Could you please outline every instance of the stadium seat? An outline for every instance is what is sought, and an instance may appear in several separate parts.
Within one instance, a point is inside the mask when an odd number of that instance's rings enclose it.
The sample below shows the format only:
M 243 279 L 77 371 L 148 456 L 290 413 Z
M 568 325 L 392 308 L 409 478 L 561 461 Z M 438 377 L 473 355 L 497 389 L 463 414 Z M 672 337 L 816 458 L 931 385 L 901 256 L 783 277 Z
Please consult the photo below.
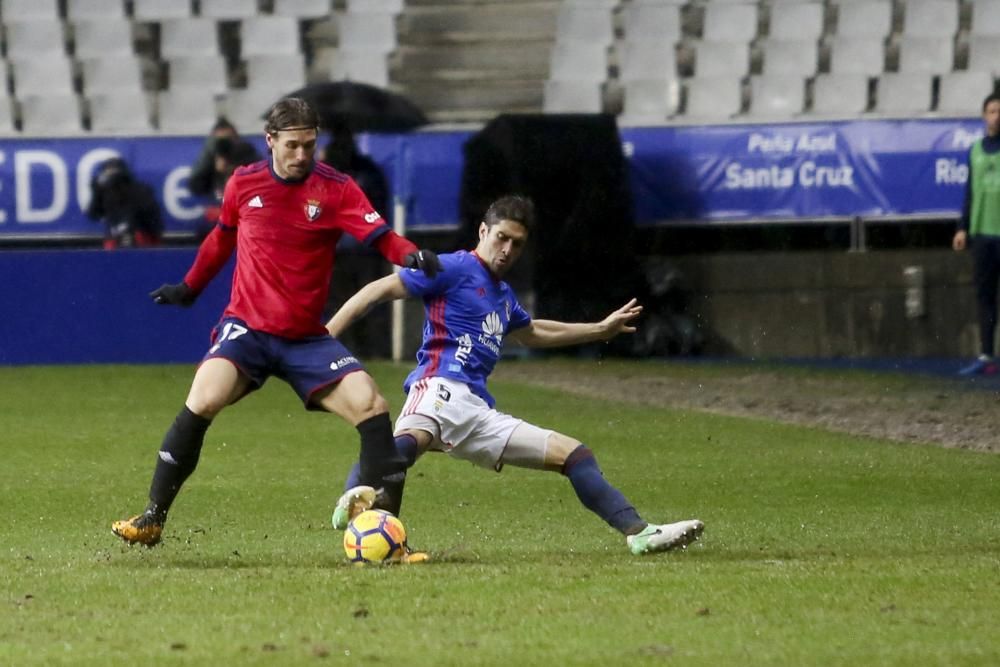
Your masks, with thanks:
M 878 79 L 875 111 L 879 114 L 904 116 L 910 114 L 924 113 L 930 110 L 932 94 L 932 78 L 922 73 L 885 73 Z
M 42 19 L 35 18 L 7 22 L 5 26 L 7 59 L 13 59 L 27 57 L 66 53 L 65 37 L 62 22 L 57 19 Z
M 170 134 L 205 134 L 214 123 L 217 117 L 214 93 L 194 88 L 184 87 L 160 91 L 157 96 L 157 124 L 160 132 Z
M 125 19 L 124 0 L 67 0 L 67 18 L 72 21 L 83 19 L 91 20 L 102 19 Z
M 251 88 L 245 89 L 232 89 L 222 98 L 220 110 L 223 115 L 236 126 L 239 132 L 246 136 L 257 136 L 263 134 L 264 122 L 264 116 L 272 104 L 280 98 L 282 93 L 276 93 L 271 90 L 259 90 Z
M 575 40 L 571 41 L 557 41 L 553 46 L 550 57 L 549 79 L 556 80 L 571 80 L 601 82 L 607 80 L 607 49 L 601 42 L 594 43 Z
M 334 46 L 324 46 L 316 48 L 308 65 L 307 79 L 311 82 L 316 82 L 330 80 L 334 65 L 338 59 L 339 50 Z
M 132 91 L 137 93 L 143 91 L 143 78 L 141 61 L 137 56 L 117 54 L 104 57 L 89 58 L 80 62 L 84 94 L 89 95 L 111 91 Z
M 346 8 L 348 12 L 359 13 L 371 12 L 378 13 L 389 13 L 398 14 L 404 9 L 404 0 L 347 0 Z
M 943 74 L 940 78 L 937 111 L 943 114 L 953 114 L 957 116 L 967 116 L 975 114 L 980 107 L 980 102 L 990 92 L 994 90 L 994 80 L 991 73 L 978 71 L 956 71 Z
M 166 59 L 196 55 L 220 55 L 218 28 L 217 22 L 211 19 L 203 18 L 163 20 L 160 25 L 160 57 Z
M 543 96 L 543 113 L 600 113 L 603 109 L 603 98 L 602 85 L 596 82 L 588 81 L 570 81 L 550 80 L 545 82 Z
M 567 4 L 562 4 L 559 9 L 557 17 L 556 40 L 577 40 L 589 42 L 596 44 L 610 45 L 614 39 L 613 15 L 609 10 L 598 7 L 579 7 Z
M 47 19 L 51 20 L 59 18 L 58 0 L 0 0 L 0 14 L 4 22 L 8 22 L 29 19 Z
M 754 4 L 732 3 L 710 3 L 705 6 L 703 21 L 702 39 L 711 42 L 740 42 L 747 44 L 757 36 L 758 28 L 758 7 Z
M 968 63 L 966 69 L 972 71 L 982 71 L 989 72 L 995 76 L 1000 74 L 1000 60 L 997 56 L 1000 51 L 1000 35 L 995 36 L 981 35 L 974 35 L 969 39 L 968 54 Z
M 860 114 L 868 110 L 869 77 L 864 74 L 820 74 L 815 77 L 813 85 L 813 100 L 810 114 L 817 116 L 839 116 Z
M 668 118 L 678 113 L 680 104 L 680 85 L 676 79 L 670 80 L 664 77 L 655 79 L 641 80 L 631 80 L 624 83 L 624 106 L 620 120 L 625 124 L 661 123 Z
M 384 88 L 389 86 L 389 75 L 386 54 L 379 52 L 349 51 L 338 51 L 331 62 L 330 71 L 328 76 L 329 80 L 347 80 L 364 83 Z
M 682 40 L 682 29 L 680 5 L 651 5 L 633 4 L 625 8 L 623 25 L 624 29 L 624 39 L 628 42 L 648 42 L 673 44 Z
M 332 12 L 332 5 L 331 0 L 274 0 L 273 14 L 277 16 L 290 17 L 304 19 L 314 19 L 329 16 Z
M 272 54 L 251 56 L 246 59 L 247 87 L 259 89 L 278 89 L 288 92 L 301 87 L 306 84 L 304 57 L 300 54 Z
M 342 50 L 376 51 L 387 53 L 392 51 L 396 48 L 397 42 L 395 22 L 397 17 L 391 13 L 345 13 L 340 15 L 338 19 L 339 45 Z
M 805 78 L 795 75 L 786 76 L 753 76 L 750 80 L 750 89 L 751 93 L 748 114 L 754 116 L 763 116 L 783 118 L 799 114 L 803 111 L 805 104 Z
M 830 54 L 829 71 L 833 74 L 865 74 L 871 76 L 877 76 L 885 70 L 885 45 L 882 37 L 845 37 L 837 36 L 830 41 Z
M 153 22 L 171 19 L 183 19 L 193 17 L 192 9 L 190 0 L 133 0 L 133 16 L 136 21 L 143 22 Z
M 37 55 L 29 57 L 10 61 L 14 78 L 14 89 L 18 99 L 26 94 L 67 93 L 73 93 L 73 71 L 71 62 L 67 57 L 59 55 L 50 55 L 46 56 Z
M 973 36 L 1000 36 L 1000 0 L 977 0 L 971 3 L 969 34 Z
M 891 30 L 892 10 L 892 1 L 880 0 L 863 0 L 858 2 L 843 2 L 838 5 L 836 36 L 841 37 L 864 37 L 885 38 Z
M 295 19 L 285 16 L 258 16 L 245 18 L 241 21 L 240 34 L 240 51 L 243 58 L 253 55 L 284 54 L 301 54 L 299 22 Z
M 770 38 L 760 43 L 760 47 L 763 59 L 762 72 L 766 76 L 781 75 L 797 75 L 803 77 L 810 77 L 816 73 L 818 68 L 818 43 L 814 40 L 775 40 Z
M 274 16 L 290 16 L 294 18 L 307 19 L 316 19 L 328 16 L 333 12 L 333 6 L 330 0 L 274 0 Z
M 689 79 L 685 82 L 685 116 L 691 118 L 714 119 L 720 120 L 732 117 L 741 111 L 743 97 L 742 84 L 739 78 L 731 76 L 715 76 L 711 77 L 696 77 Z
M 5 98 L 10 96 L 9 90 L 10 86 L 9 69 L 8 62 L 0 57 L 0 98 Z
M 917 37 L 904 35 L 899 40 L 899 56 L 898 71 L 903 72 L 925 73 L 930 75 L 953 71 L 954 52 L 953 40 L 949 37 Z
M 903 24 L 902 35 L 916 37 L 953 37 L 958 30 L 959 24 L 959 14 L 958 5 L 955 0 L 909 0 L 903 4 L 905 10 Z
M 168 71 L 168 89 L 173 90 L 180 88 L 193 88 L 220 93 L 228 89 L 228 79 L 225 59 L 219 55 L 195 55 L 171 58 L 167 61 Z
M 642 40 L 637 42 L 627 41 L 620 44 L 618 48 L 619 79 L 624 81 L 635 80 L 661 79 L 668 80 L 677 77 L 677 58 L 674 45 L 667 41 Z
M 744 76 L 749 72 L 750 62 L 750 56 L 748 44 L 741 42 L 721 42 L 702 41 L 694 43 L 695 53 L 694 73 L 698 78 L 724 76 L 732 78 L 738 78 Z
M 200 16 L 211 18 L 218 20 L 237 20 L 258 15 L 257 0 L 200 0 Z
M 15 123 L 14 100 L 6 95 L 0 95 L 0 135 L 10 135 L 16 133 Z
M 153 132 L 148 95 L 142 91 L 132 94 L 110 93 L 96 93 L 87 97 L 91 132 L 103 134 L 149 134 Z
M 817 40 L 823 35 L 825 14 L 824 4 L 817 2 L 789 2 L 771 10 L 768 35 L 769 40 Z
M 79 59 L 112 55 L 129 55 L 134 53 L 132 22 L 125 18 L 108 18 L 106 19 L 91 19 L 79 20 L 72 24 L 72 30 L 74 49 L 74 56 Z
M 83 134 L 83 129 L 79 97 L 73 92 L 51 93 L 35 93 L 19 96 L 23 134 L 33 136 L 75 136 Z

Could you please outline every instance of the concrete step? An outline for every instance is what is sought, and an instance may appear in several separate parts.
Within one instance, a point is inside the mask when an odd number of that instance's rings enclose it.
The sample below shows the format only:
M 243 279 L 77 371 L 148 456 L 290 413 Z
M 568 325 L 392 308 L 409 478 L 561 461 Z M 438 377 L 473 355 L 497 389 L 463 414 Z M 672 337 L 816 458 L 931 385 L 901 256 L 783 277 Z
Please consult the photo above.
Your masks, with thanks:
M 551 1 L 509 2 L 501 4 L 449 6 L 408 7 L 397 21 L 398 38 L 401 45 L 430 44 L 457 42 L 507 40 L 511 42 L 532 41 L 552 39 L 556 28 L 556 21 L 559 3 Z M 514 43 L 509 48 L 517 48 Z
M 445 80 L 425 79 L 394 84 L 394 88 L 406 96 L 433 119 L 453 121 L 471 120 L 482 120 L 482 113 L 490 117 L 502 112 L 519 113 L 540 112 L 542 105 L 544 83 L 539 80 L 509 81 L 486 81 L 477 79 L 455 80 Z
M 457 78 L 508 79 L 543 79 L 548 75 L 551 41 L 520 42 L 515 49 L 507 42 L 482 42 L 428 46 L 406 46 L 397 50 L 393 59 L 393 79 L 401 81 L 432 78 L 453 79 Z

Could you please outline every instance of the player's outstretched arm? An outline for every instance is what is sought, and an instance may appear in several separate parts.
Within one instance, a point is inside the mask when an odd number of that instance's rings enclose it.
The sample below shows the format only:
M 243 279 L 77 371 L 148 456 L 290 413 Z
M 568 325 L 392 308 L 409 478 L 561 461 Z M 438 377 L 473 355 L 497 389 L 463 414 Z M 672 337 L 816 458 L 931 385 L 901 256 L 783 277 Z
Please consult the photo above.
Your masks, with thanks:
M 330 334 L 335 337 L 340 336 L 349 326 L 362 317 L 370 310 L 377 305 L 385 302 L 408 297 L 409 293 L 398 274 L 392 274 L 367 284 L 343 304 L 327 323 L 326 327 Z
M 519 343 L 529 347 L 558 347 L 610 340 L 619 334 L 636 332 L 636 328 L 631 322 L 642 313 L 642 307 L 634 298 L 598 323 L 570 323 L 552 320 L 533 319 L 528 326 L 510 332 L 508 337 Z

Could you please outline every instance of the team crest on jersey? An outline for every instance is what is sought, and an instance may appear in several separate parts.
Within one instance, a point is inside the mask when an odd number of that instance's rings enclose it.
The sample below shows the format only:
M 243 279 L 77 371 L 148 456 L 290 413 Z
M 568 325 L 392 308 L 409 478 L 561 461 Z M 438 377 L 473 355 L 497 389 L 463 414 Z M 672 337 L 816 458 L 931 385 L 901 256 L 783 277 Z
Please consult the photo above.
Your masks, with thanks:
M 318 200 L 308 199 L 305 208 L 306 218 L 311 221 L 315 221 L 320 215 L 322 211 L 320 204 Z

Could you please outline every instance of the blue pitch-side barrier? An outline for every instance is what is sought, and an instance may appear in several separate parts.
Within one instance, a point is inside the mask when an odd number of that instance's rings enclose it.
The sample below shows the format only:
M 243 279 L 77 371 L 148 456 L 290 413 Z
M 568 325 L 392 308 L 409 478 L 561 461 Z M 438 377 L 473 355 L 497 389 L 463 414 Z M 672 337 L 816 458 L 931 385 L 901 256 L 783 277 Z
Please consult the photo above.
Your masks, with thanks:
M 178 282 L 194 260 L 194 248 L 145 250 L 133 249 L 110 252 L 101 250 L 0 251 L 0 365 L 17 364 L 105 363 L 160 363 L 197 361 L 209 347 L 209 335 L 228 300 L 233 261 L 226 266 L 191 308 L 157 306 L 147 293 L 166 282 Z
M 635 128 L 621 130 L 640 225 L 722 221 L 867 217 L 954 216 L 959 210 L 966 176 L 965 157 L 970 144 L 982 133 L 979 119 L 927 120 Z M 0 251 L 0 364 L 195 362 L 206 351 L 209 333 L 227 299 L 232 268 L 225 269 L 192 309 L 156 307 L 146 294 L 162 283 L 179 281 L 190 265 L 196 251 L 192 248 L 114 251 Z M 153 185 L 162 205 L 168 232 L 189 234 L 202 214 L 201 203 L 186 190 L 186 178 L 203 142 L 201 137 L 146 138 L 18 139 L 0 141 L 0 239 L 101 236 L 101 229 L 83 216 L 90 194 L 89 185 L 95 166 L 112 155 L 121 155 L 132 165 L 139 178 Z M 453 229 L 457 223 L 464 145 L 471 132 L 430 132 L 401 135 L 360 137 L 361 147 L 383 165 L 397 195 L 406 203 L 408 228 L 425 231 Z
M 625 128 L 620 131 L 628 162 L 638 225 L 702 222 L 870 217 L 955 216 L 960 208 L 966 175 L 965 159 L 969 146 L 982 132 L 979 119 L 926 119 L 909 121 L 867 120 L 837 122 L 681 127 Z M 0 140 L 0 238 L 100 236 L 101 230 L 83 215 L 90 197 L 90 179 L 97 164 L 116 154 L 125 158 L 141 179 L 153 185 L 161 204 L 168 233 L 191 233 L 205 203 L 187 192 L 187 176 L 203 142 L 201 137 L 149 137 L 145 138 L 13 139 Z M 408 228 L 425 231 L 454 229 L 457 224 L 464 144 L 472 133 L 455 131 L 361 136 L 359 144 L 385 168 L 394 192 L 406 204 Z

